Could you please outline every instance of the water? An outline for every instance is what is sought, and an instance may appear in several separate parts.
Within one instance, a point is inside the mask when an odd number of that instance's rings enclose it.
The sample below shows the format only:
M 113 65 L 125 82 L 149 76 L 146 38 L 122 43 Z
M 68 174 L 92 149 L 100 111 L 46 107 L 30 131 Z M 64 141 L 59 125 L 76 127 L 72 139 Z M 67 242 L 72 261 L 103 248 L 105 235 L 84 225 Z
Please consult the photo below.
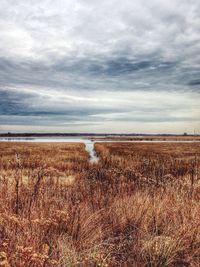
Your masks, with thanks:
M 95 163 L 96 161 L 97 163 L 99 159 L 94 148 L 94 142 L 90 140 L 87 139 L 84 143 L 85 143 L 85 148 L 87 152 L 88 150 L 90 157 L 90 162 Z
M 195 140 L 187 141 L 182 141 L 158 140 L 154 141 L 150 140 L 137 141 L 123 140 L 107 140 L 109 139 L 101 140 L 97 140 L 93 141 L 89 139 L 82 137 L 0 137 L 0 142 L 47 142 L 45 143 L 54 142 L 58 142 L 77 143 L 84 143 L 85 145 L 85 150 L 89 153 L 90 157 L 90 163 L 94 163 L 98 162 L 99 159 L 94 148 L 95 141 L 96 142 L 119 142 L 117 143 L 124 142 L 134 142 L 138 143 L 142 142 L 149 142 L 153 143 L 160 142 L 166 143 L 167 142 L 180 142 L 185 143 L 190 142 L 188 143 L 195 142 L 200 142 Z

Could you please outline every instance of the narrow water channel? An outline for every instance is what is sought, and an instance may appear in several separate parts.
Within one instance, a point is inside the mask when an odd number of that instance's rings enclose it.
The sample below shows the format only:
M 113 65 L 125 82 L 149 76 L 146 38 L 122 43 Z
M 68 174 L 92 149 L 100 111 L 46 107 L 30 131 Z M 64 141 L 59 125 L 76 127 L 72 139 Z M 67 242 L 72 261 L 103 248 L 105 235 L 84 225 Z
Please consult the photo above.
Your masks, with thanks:
M 90 159 L 89 159 L 91 163 L 95 163 L 98 162 L 99 159 L 96 153 L 94 146 L 94 142 L 90 140 L 87 140 L 85 143 L 85 148 L 88 153 L 89 153 L 90 157 Z

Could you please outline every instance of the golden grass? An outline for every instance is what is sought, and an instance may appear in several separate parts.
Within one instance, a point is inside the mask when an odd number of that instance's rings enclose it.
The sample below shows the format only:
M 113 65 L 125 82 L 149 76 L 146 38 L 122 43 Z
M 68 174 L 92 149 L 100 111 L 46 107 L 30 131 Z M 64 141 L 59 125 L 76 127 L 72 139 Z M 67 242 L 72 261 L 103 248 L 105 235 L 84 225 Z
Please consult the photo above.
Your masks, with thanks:
M 199 160 L 200 146 L 196 143 L 181 144 L 163 143 L 148 144 L 144 143 L 98 143 L 94 145 L 101 159 L 97 164 L 90 164 L 88 160 L 89 156 L 82 144 L 53 143 L 49 144 L 40 143 L 0 143 L 0 266 L 36 267 L 95 266 L 176 267 L 188 266 L 198 267 L 200 260 L 200 193 Z
M 97 141 L 99 140 L 103 141 L 104 140 L 109 140 L 116 141 L 114 140 L 126 141 L 200 141 L 200 135 L 150 135 L 130 136 L 117 135 L 115 136 L 91 136 L 92 139 Z

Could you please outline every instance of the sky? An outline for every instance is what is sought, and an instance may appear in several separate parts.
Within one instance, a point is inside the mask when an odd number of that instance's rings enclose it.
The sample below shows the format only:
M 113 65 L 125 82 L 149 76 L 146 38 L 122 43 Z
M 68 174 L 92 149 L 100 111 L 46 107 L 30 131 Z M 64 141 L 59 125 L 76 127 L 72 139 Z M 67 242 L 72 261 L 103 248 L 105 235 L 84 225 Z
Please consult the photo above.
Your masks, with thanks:
M 200 133 L 200 0 L 194 0 L 72 0 L 0 0 L 0 132 L 62 132 L 127 133 Z

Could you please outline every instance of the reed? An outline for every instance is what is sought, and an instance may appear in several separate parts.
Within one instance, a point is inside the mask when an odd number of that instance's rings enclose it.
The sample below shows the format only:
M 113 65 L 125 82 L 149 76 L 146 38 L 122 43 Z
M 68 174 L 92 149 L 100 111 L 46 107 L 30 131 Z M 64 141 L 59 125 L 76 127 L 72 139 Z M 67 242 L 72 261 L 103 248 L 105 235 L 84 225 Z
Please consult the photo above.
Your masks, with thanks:
M 154 144 L 136 143 L 96 143 L 95 148 L 101 160 L 97 163 L 93 164 L 88 161 L 89 156 L 82 144 L 55 143 L 50 144 L 12 143 L 0 143 L 0 266 L 36 267 L 95 266 L 107 266 L 176 267 L 188 266 L 195 267 L 199 266 L 200 258 L 200 192 L 199 161 L 200 145 L 191 143 L 186 144 L 158 143 Z

